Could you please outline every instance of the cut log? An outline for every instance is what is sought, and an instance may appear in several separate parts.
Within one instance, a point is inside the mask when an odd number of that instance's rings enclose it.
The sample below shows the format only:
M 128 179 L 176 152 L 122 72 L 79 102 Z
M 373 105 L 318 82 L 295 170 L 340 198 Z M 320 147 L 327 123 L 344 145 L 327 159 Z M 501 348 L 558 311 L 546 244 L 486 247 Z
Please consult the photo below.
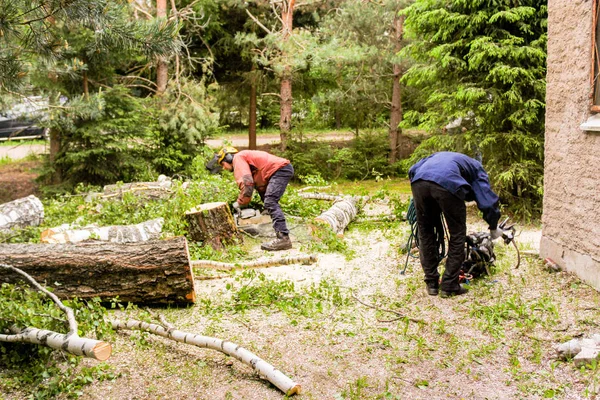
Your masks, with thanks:
M 117 243 L 135 243 L 159 239 L 164 221 L 162 217 L 133 225 L 120 225 L 103 227 L 93 226 L 88 226 L 75 229 L 70 225 L 66 224 L 61 226 L 49 229 L 41 233 L 41 243 L 75 243 L 92 239 Z
M 216 338 L 189 333 L 168 327 L 166 328 L 160 325 L 134 320 L 123 322 L 116 320 L 111 322 L 114 329 L 125 329 L 145 331 L 179 342 L 210 349 L 218 351 L 233 357 L 250 366 L 258 373 L 261 378 L 266 379 L 288 396 L 300 393 L 302 387 L 273 366 L 251 352 L 234 343 Z
M 30 226 L 38 226 L 42 223 L 44 216 L 44 208 L 41 202 L 37 197 L 30 195 L 30 196 L 16 200 L 0 205 L 0 232 L 7 232 L 13 228 L 20 228 Z
M 356 216 L 358 212 L 357 204 L 359 197 L 347 196 L 334 202 L 331 208 L 324 212 L 314 220 L 326 224 L 338 235 L 342 235 L 347 226 Z
M 54 349 L 60 349 L 72 354 L 85 356 L 103 361 L 110 357 L 112 350 L 112 346 L 108 343 L 86 338 L 82 338 L 78 336 L 78 325 L 73 310 L 69 307 L 65 306 L 55 294 L 47 290 L 42 286 L 31 276 L 22 270 L 11 265 L 4 264 L 0 264 L 0 270 L 7 270 L 19 276 L 35 288 L 50 298 L 66 315 L 69 328 L 69 334 L 63 334 L 31 327 L 23 329 L 11 327 L 12 334 L 0 334 L 0 341 L 9 342 L 21 342 L 44 345 Z
M 104 198 L 117 197 L 121 196 L 125 193 L 133 193 L 138 196 L 150 199 L 162 199 L 170 197 L 174 193 L 172 189 L 173 184 L 172 179 L 161 174 L 156 182 L 136 182 L 120 184 L 107 185 L 103 187 L 104 194 L 100 197 Z
M 218 250 L 230 244 L 238 244 L 243 242 L 242 236 L 237 228 L 232 214 L 226 202 L 214 202 L 200 205 L 190 211 L 186 212 L 185 216 L 188 223 L 188 232 L 191 240 L 202 242 L 209 245 Z
M 156 241 L 133 244 L 116 244 L 105 242 L 95 242 L 71 244 L 0 244 L 0 260 L 21 269 L 30 275 L 37 281 L 53 288 L 54 293 L 61 298 L 77 297 L 83 299 L 98 297 L 108 302 L 118 295 L 120 301 L 138 303 L 193 303 L 195 299 L 194 285 L 186 239 L 182 236 L 168 240 Z M 16 283 L 20 277 L 9 271 L 0 270 L 0 282 Z
M 220 270 L 233 270 L 237 268 L 245 269 L 254 268 L 259 268 L 284 265 L 299 264 L 309 265 L 317 261 L 316 257 L 312 255 L 301 255 L 294 257 L 284 257 L 253 261 L 236 263 L 226 263 L 209 260 L 199 260 L 191 261 L 192 267 L 204 268 Z
M 108 359 L 112 352 L 112 346 L 108 343 L 93 339 L 83 338 L 76 335 L 68 335 L 46 330 L 29 327 L 22 330 L 14 334 L 0 334 L 0 341 L 13 343 L 18 342 L 28 343 L 42 345 L 58 350 L 62 350 L 75 355 L 89 357 L 101 361 Z

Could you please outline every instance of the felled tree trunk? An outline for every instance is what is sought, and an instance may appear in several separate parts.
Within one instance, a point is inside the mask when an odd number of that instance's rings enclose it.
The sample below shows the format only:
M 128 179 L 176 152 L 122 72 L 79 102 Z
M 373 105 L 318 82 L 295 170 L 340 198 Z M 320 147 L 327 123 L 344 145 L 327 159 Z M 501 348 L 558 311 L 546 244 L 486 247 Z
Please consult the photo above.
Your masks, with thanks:
M 170 197 L 173 193 L 172 186 L 172 179 L 161 174 L 156 182 L 136 182 L 120 184 L 106 185 L 103 189 L 104 194 L 101 196 L 104 198 L 116 197 L 121 196 L 126 193 L 133 193 L 137 196 L 150 199 L 161 199 Z
M 315 221 L 329 225 L 333 231 L 339 235 L 342 235 L 347 226 L 356 216 L 358 212 L 357 204 L 358 198 L 356 197 L 347 196 L 341 199 L 336 200 L 330 209 L 329 209 L 316 218 Z
M 117 243 L 133 243 L 159 239 L 164 221 L 163 217 L 133 225 L 120 225 L 103 227 L 89 226 L 74 229 L 69 225 L 64 225 L 46 230 L 41 233 L 41 243 L 75 243 L 92 239 Z
M 193 240 L 209 244 L 215 249 L 221 249 L 226 245 L 242 243 L 243 239 L 237 228 L 230 210 L 226 202 L 214 202 L 200 205 L 190 211 L 186 212 L 185 216 L 188 223 L 188 229 L 189 237 Z
M 166 328 L 160 325 L 134 320 L 124 322 L 118 321 L 112 321 L 112 325 L 114 329 L 126 329 L 146 331 L 178 342 L 219 351 L 233 357 L 250 366 L 263 378 L 269 381 L 288 396 L 300 393 L 301 386 L 292 380 L 273 366 L 251 352 L 234 343 L 216 338 L 193 334 L 177 330 L 170 327 Z
M 27 197 L 19 199 L 0 205 L 0 232 L 7 232 L 13 228 L 19 228 L 29 226 L 36 226 L 40 225 L 44 217 L 44 208 L 41 202 L 37 197 L 31 195 Z
M 84 299 L 96 297 L 108 301 L 117 296 L 123 302 L 146 303 L 193 303 L 195 299 L 194 285 L 186 239 L 182 236 L 168 240 L 131 244 L 117 244 L 101 242 L 70 244 L 0 244 L 0 260 L 21 269 L 30 275 L 37 281 L 52 287 L 57 296 L 64 298 L 78 297 Z M 20 278 L 16 274 L 0 270 L 0 282 L 16 282 Z

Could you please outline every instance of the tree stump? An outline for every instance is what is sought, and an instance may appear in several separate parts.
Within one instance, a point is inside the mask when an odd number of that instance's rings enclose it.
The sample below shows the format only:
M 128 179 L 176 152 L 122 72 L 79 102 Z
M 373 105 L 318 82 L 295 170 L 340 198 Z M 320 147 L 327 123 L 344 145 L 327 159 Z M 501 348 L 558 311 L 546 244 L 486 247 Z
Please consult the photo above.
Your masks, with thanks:
M 205 245 L 209 244 L 216 250 L 222 249 L 226 245 L 243 243 L 243 239 L 236 225 L 233 216 L 226 202 L 214 202 L 200 205 L 189 211 L 185 215 L 188 225 L 188 232 L 191 240 L 203 242 Z
M 0 205 L 0 232 L 7 232 L 13 228 L 19 228 L 29 226 L 36 226 L 40 225 L 44 217 L 44 208 L 42 202 L 36 197 L 30 194 L 30 196 Z
M 0 244 L 0 261 L 23 270 L 41 284 L 51 288 L 56 295 L 61 298 L 77 297 L 83 299 L 98 297 L 108 302 L 118 295 L 121 302 L 146 303 L 193 303 L 195 299 L 194 285 L 186 239 L 182 236 L 173 239 L 129 244 L 118 244 L 107 242 L 92 242 L 72 244 Z M 17 274 L 8 270 L 0 269 L 0 282 L 16 283 L 22 278 Z

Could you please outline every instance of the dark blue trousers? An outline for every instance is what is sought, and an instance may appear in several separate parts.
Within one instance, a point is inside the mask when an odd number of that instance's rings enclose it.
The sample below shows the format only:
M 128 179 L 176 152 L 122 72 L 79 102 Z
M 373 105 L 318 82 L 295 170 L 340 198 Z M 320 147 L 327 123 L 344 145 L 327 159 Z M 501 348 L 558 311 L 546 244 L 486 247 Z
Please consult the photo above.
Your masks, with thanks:
M 442 228 L 440 214 L 444 214 L 449 234 L 448 243 L 448 251 L 445 269 L 441 282 L 441 289 L 447 291 L 454 291 L 459 289 L 459 272 L 465 257 L 466 223 L 466 206 L 464 201 L 435 183 L 422 180 L 418 180 L 411 185 L 417 216 L 420 260 L 423 268 L 427 285 L 437 287 L 440 275 L 438 271 L 438 250 L 435 232 L 436 227 Z
M 271 177 L 268 183 L 263 200 L 265 209 L 267 210 L 272 220 L 273 227 L 275 231 L 286 235 L 289 234 L 284 214 L 279 204 L 279 201 L 284 193 L 289 182 L 295 173 L 292 165 L 288 164 L 275 172 Z

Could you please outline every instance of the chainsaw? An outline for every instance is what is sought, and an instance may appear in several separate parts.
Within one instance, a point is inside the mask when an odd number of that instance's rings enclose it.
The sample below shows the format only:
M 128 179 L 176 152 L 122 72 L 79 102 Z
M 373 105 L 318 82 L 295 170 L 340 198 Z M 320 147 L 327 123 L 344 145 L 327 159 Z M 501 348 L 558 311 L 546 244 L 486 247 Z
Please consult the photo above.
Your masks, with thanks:
M 490 275 L 489 266 L 494 264 L 496 257 L 494 251 L 494 244 L 489 232 L 478 232 L 467 235 L 466 239 L 465 256 L 465 260 L 461 268 L 460 281 L 467 281 L 485 274 Z M 518 259 L 518 265 L 514 268 L 519 268 L 520 258 L 518 248 L 514 242 L 515 231 L 514 224 L 508 225 L 508 217 L 497 227 L 502 230 L 502 239 L 506 245 L 513 243 L 517 251 Z

